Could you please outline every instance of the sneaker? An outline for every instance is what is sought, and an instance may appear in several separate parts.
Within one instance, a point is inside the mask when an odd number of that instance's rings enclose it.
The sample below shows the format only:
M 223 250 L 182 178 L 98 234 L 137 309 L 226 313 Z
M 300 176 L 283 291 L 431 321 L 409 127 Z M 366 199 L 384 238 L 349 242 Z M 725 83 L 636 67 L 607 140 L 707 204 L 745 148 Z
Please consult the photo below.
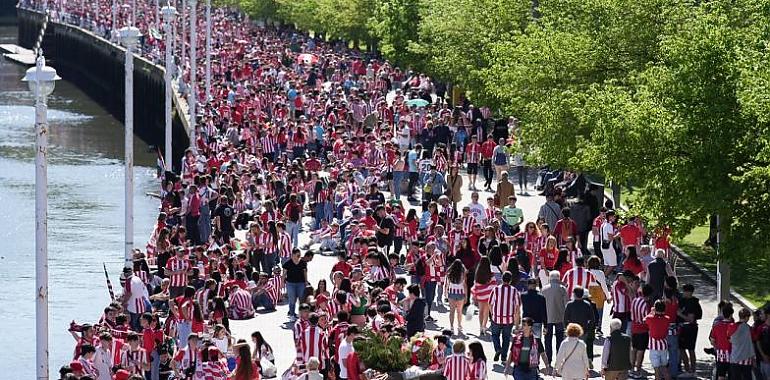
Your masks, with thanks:
M 433 322 L 435 321 L 430 315 L 426 317 L 425 320 L 427 322 Z
M 500 356 L 501 356 L 499 352 L 496 352 L 494 356 L 493 361 L 495 362 L 499 360 L 500 360 Z

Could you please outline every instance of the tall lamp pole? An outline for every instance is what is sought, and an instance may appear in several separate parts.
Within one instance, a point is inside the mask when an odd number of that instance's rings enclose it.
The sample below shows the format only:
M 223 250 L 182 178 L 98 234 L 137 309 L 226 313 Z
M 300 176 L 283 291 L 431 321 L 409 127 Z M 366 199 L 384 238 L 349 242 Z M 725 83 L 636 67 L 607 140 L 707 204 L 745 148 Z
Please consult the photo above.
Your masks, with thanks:
M 197 0 L 189 0 L 190 8 L 190 61 L 191 65 L 190 70 L 190 77 L 189 96 L 188 100 L 189 106 L 190 128 L 189 135 L 190 147 L 196 152 L 196 143 L 195 139 L 196 125 L 197 82 L 196 84 L 197 64 L 197 13 L 196 9 Z
M 172 24 L 176 14 L 176 10 L 173 6 L 167 5 L 162 8 L 162 12 L 164 21 L 166 45 L 165 48 L 165 71 L 164 75 L 165 85 L 165 108 L 164 112 L 165 118 L 165 150 L 164 159 L 166 166 L 165 170 L 172 170 L 172 119 L 171 115 L 172 105 L 171 95 L 172 95 L 171 89 L 172 53 L 171 49 L 172 41 Z
M 134 60 L 133 49 L 137 44 L 141 34 L 138 28 L 134 27 L 125 27 L 120 29 L 120 37 L 122 44 L 126 47 L 125 55 L 125 123 L 125 223 L 125 244 L 124 251 L 126 268 L 131 265 L 132 257 L 134 228 L 133 207 L 133 121 L 134 116 L 133 105 L 133 62 Z
M 47 102 L 47 96 L 51 94 L 55 86 L 55 81 L 61 79 L 53 68 L 46 66 L 42 52 L 39 51 L 35 67 L 27 70 L 23 81 L 27 82 L 30 90 L 33 94 L 35 99 L 35 123 L 36 145 L 35 165 L 36 169 L 35 205 L 36 221 L 35 227 L 36 241 L 36 344 L 36 374 L 38 380 L 47 380 L 49 376 L 48 309 L 48 266 L 47 233 L 47 152 L 48 141 Z
M 212 30 L 211 15 L 211 0 L 206 0 L 206 58 L 205 63 L 206 67 L 205 90 L 205 99 L 207 103 L 210 100 L 211 96 L 211 34 Z
M 186 43 L 185 45 L 187 35 L 186 32 L 186 25 L 187 17 L 186 19 L 187 9 L 186 0 L 182 0 L 182 8 L 180 24 L 181 22 L 180 47 L 181 47 L 180 52 L 180 63 L 181 69 L 178 76 L 180 81 L 184 81 L 184 71 L 186 67 Z

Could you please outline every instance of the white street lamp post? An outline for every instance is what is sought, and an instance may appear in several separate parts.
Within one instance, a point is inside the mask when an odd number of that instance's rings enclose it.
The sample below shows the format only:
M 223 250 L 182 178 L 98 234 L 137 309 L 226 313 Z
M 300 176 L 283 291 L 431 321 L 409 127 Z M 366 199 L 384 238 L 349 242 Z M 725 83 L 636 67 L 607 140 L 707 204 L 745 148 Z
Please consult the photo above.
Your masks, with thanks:
M 165 85 L 165 153 L 164 158 L 166 166 L 166 170 L 172 170 L 172 119 L 171 115 L 172 103 L 171 97 L 172 93 L 171 82 L 172 60 L 172 53 L 171 49 L 172 39 L 172 24 L 176 14 L 176 9 L 169 5 L 162 7 L 162 12 L 165 25 L 165 36 L 166 40 L 165 55 L 165 71 L 164 75 Z
M 197 7 L 196 9 L 197 0 L 190 0 L 190 66 L 190 81 L 188 102 L 189 104 L 190 129 L 189 134 L 190 147 L 196 152 L 195 130 L 196 132 L 196 114 L 197 92 L 196 73 L 197 75 Z
M 110 33 L 113 38 L 116 34 L 117 28 L 117 16 L 118 18 L 117 11 L 117 0 L 112 0 L 112 5 L 111 9 L 112 13 L 112 26 L 111 33 Z
M 205 62 L 206 66 L 205 91 L 205 101 L 208 102 L 211 97 L 211 34 L 212 30 L 211 15 L 211 0 L 206 0 L 206 58 Z
M 45 66 L 45 59 L 40 52 L 36 62 L 36 67 L 28 69 L 25 76 L 22 80 L 27 82 L 35 98 L 35 123 L 36 145 L 35 163 L 36 171 L 35 204 L 36 222 L 35 226 L 36 242 L 36 338 L 36 374 L 38 380 L 47 380 L 49 376 L 48 309 L 48 265 L 47 232 L 47 150 L 48 143 L 47 98 L 55 88 L 55 81 L 61 79 L 53 68 Z
M 182 0 L 181 24 L 180 45 L 180 63 L 179 65 L 181 68 L 178 76 L 180 81 L 184 81 L 184 72 L 186 65 L 186 43 L 185 45 L 187 35 L 186 28 L 186 23 L 187 19 L 186 17 L 187 13 L 187 9 L 186 0 Z
M 125 266 L 129 267 L 132 261 L 133 239 L 133 174 L 133 92 L 133 61 L 134 60 L 133 49 L 137 44 L 141 34 L 138 28 L 132 27 L 125 27 L 120 29 L 120 37 L 122 44 L 126 47 L 125 56 L 125 136 L 125 245 L 124 249 L 125 261 Z

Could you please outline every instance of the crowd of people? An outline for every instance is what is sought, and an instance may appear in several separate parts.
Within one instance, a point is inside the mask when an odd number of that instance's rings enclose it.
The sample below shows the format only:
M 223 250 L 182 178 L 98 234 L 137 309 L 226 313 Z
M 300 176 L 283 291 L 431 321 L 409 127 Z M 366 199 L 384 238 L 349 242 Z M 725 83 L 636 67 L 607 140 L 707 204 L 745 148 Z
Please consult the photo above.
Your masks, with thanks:
M 62 368 L 62 379 L 254 379 L 277 376 L 304 379 L 360 379 L 367 375 L 353 345 L 369 332 L 403 340 L 440 328 L 429 368 L 451 380 L 484 380 L 496 361 L 516 379 L 536 379 L 544 373 L 570 379 L 587 379 L 593 369 L 609 379 L 645 378 L 645 351 L 657 379 L 695 375 L 698 322 L 703 314 L 692 284 L 679 284 L 672 264 L 668 228 L 646 229 L 642 219 L 616 212 L 610 200 L 603 205 L 584 187 L 572 199 L 566 195 L 575 173 L 542 170 L 536 183 L 547 199 L 536 215 L 525 215 L 516 202 L 531 189 L 515 117 L 498 129 L 488 109 L 467 103 L 450 107 L 443 87 L 425 75 L 402 70 L 376 58 L 290 30 L 257 27 L 235 11 L 218 8 L 214 10 L 212 94 L 207 100 L 202 82 L 189 88 L 189 60 L 180 60 L 185 43 L 176 44 L 181 88 L 198 96 L 202 106 L 194 123 L 196 138 L 175 168 L 164 164 L 159 215 L 146 249 L 134 251 L 133 264 L 121 275 L 122 290 L 95 324 L 71 324 L 76 344 L 72 363 Z M 770 321 L 748 327 L 749 311 L 741 310 L 735 323 L 731 304 L 723 303 L 711 333 L 718 377 L 751 378 L 752 368 L 767 376 L 770 365 Z M 274 350 L 258 330 L 249 337 L 233 337 L 229 321 L 254 319 L 286 303 L 296 354 L 290 369 L 276 368 Z M 164 49 L 155 2 L 137 1 L 133 7 L 119 7 L 116 26 L 125 26 L 133 13 L 144 36 L 141 54 L 156 62 Z M 111 2 L 55 2 L 56 17 L 112 38 Z M 319 270 L 310 264 L 319 253 L 338 260 L 321 281 L 311 285 L 308 273 Z M 601 368 L 592 368 L 596 339 L 603 345 Z M 438 326 L 436 316 L 447 311 L 449 326 Z M 23 1 L 21 5 L 40 9 L 42 1 Z M 203 46 L 205 31 L 200 24 L 197 46 Z M 610 315 L 609 329 L 602 330 L 603 316 Z M 470 329 L 480 339 L 466 341 Z M 491 353 L 481 342 L 492 341 Z

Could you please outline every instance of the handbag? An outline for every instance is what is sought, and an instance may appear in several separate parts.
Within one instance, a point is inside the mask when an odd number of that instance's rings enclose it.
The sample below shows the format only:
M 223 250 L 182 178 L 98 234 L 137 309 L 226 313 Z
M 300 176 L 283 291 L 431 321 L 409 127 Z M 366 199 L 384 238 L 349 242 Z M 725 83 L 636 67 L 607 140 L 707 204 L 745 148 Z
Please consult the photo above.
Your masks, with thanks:
M 260 359 L 261 373 L 263 377 L 268 378 L 275 378 L 277 375 L 277 367 L 269 360 L 265 357 Z

